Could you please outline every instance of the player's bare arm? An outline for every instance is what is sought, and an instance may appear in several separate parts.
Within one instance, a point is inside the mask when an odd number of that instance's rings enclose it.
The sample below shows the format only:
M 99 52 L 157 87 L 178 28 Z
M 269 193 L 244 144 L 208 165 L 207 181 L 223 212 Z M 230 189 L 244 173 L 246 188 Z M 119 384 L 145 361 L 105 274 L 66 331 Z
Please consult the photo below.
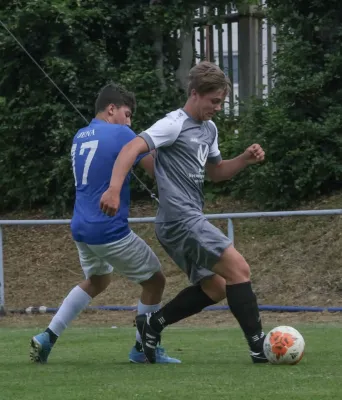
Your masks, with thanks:
M 259 144 L 253 144 L 245 150 L 245 152 L 238 156 L 230 160 L 224 160 L 217 164 L 206 163 L 206 171 L 209 178 L 214 182 L 218 182 L 222 181 L 229 180 L 249 165 L 255 164 L 264 161 L 265 157 L 265 152 Z
M 103 212 L 109 216 L 114 216 L 118 211 L 120 204 L 120 194 L 123 183 L 127 175 L 131 169 L 136 159 L 140 154 L 148 152 L 149 150 L 147 143 L 141 137 L 137 137 L 123 147 L 116 160 L 113 169 L 109 188 L 103 194 L 100 201 L 100 207 Z
M 148 154 L 148 155 L 141 159 L 141 160 L 138 165 L 140 168 L 144 169 L 147 174 L 152 178 L 154 178 L 154 158 L 152 154 Z

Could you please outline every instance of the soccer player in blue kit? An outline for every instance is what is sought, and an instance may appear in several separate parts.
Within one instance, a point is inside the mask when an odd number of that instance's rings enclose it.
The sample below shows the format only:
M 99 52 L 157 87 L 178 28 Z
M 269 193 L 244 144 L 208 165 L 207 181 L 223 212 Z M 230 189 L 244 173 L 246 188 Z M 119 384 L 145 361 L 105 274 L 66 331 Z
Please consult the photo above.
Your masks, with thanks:
M 30 357 L 35 362 L 45 364 L 56 341 L 65 329 L 93 299 L 107 288 L 110 283 L 113 270 L 125 276 L 130 280 L 141 285 L 142 291 L 138 306 L 138 315 L 159 310 L 165 283 L 159 260 L 149 246 L 129 228 L 128 221 L 130 198 L 130 173 L 126 176 L 120 193 L 121 209 L 114 217 L 109 217 L 102 212 L 99 206 L 101 196 L 109 186 L 113 164 L 123 147 L 137 136 L 130 128 L 132 114 L 136 107 L 135 96 L 121 86 L 112 83 L 101 89 L 95 104 L 95 117 L 89 125 L 79 130 L 74 137 L 71 149 L 72 166 L 75 182 L 76 196 L 71 225 L 72 235 L 78 251 L 81 266 L 86 279 L 71 290 L 46 330 L 31 339 Z M 141 336 L 137 330 L 135 344 L 129 354 L 129 361 L 136 363 L 146 363 L 146 358 L 142 349 Z M 154 176 L 154 160 L 149 151 L 137 157 L 133 164 L 142 167 L 150 176 Z M 163 348 L 158 345 L 157 352 L 157 363 L 179 363 L 179 360 L 169 357 Z
M 189 71 L 188 98 L 184 107 L 169 113 L 125 146 L 117 158 L 115 163 L 109 188 L 101 197 L 101 209 L 108 215 L 115 215 L 121 208 L 120 195 L 121 188 L 127 174 L 138 156 L 148 151 L 156 149 L 155 170 L 159 196 L 159 206 L 155 224 L 156 235 L 163 248 L 183 272 L 187 274 L 191 285 L 180 292 L 177 296 L 158 311 L 137 316 L 136 320 L 138 329 L 142 336 L 143 349 L 148 360 L 152 363 L 156 362 L 156 347 L 162 331 L 165 327 L 199 312 L 205 308 L 226 298 L 231 311 L 240 325 L 249 345 L 250 357 L 254 363 L 267 363 L 263 348 L 265 337 L 263 330 L 256 297 L 252 289 L 250 278 L 250 268 L 243 256 L 232 246 L 231 240 L 205 218 L 203 211 L 204 200 L 203 187 L 205 173 L 214 182 L 229 180 L 241 170 L 250 165 L 264 161 L 264 150 L 256 143 L 247 148 L 244 153 L 231 160 L 223 160 L 218 146 L 218 134 L 216 125 L 211 119 L 219 111 L 230 89 L 230 82 L 221 69 L 213 63 L 204 61 L 199 63 Z

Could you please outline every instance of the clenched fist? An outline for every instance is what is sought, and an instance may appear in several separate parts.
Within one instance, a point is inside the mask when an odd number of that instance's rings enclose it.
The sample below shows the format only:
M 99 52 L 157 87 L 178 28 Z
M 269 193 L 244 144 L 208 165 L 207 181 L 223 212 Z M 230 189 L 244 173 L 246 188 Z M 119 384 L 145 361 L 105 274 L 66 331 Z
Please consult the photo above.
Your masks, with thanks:
M 120 204 L 120 193 L 119 193 L 114 189 L 110 187 L 102 194 L 100 201 L 100 207 L 103 212 L 109 216 L 115 216 L 119 208 Z
M 253 144 L 247 148 L 243 154 L 245 161 L 249 164 L 255 164 L 264 161 L 265 157 L 265 153 L 261 146 L 258 144 Z

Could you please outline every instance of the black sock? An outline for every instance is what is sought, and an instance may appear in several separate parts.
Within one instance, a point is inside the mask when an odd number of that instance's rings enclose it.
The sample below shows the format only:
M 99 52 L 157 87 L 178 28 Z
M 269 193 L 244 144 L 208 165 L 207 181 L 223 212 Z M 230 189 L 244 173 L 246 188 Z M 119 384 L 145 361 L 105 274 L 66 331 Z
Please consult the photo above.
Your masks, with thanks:
M 58 338 L 58 336 L 52 331 L 48 328 L 44 331 L 47 332 L 49 334 L 50 342 L 51 344 L 55 344 Z
M 254 348 L 258 346 L 259 339 L 263 336 L 261 320 L 259 313 L 258 305 L 256 297 L 253 291 L 252 292 L 251 282 L 246 282 L 241 284 L 227 285 L 226 288 L 227 300 L 231 311 L 239 323 L 243 331 L 250 346 Z
M 136 341 L 135 347 L 137 351 L 141 352 L 142 350 L 143 352 L 142 343 L 137 341 Z
M 150 325 L 156 332 L 160 333 L 164 327 L 196 314 L 203 310 L 206 307 L 217 303 L 211 299 L 202 289 L 200 285 L 190 286 L 181 291 L 176 297 L 159 310 L 151 315 Z

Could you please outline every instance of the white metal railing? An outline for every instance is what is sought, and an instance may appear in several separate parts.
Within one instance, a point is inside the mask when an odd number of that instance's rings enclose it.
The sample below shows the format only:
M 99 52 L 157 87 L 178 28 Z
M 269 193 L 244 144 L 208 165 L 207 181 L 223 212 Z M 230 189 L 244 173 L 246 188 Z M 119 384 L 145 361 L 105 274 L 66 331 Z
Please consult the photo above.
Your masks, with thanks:
M 312 210 L 290 211 L 260 212 L 233 213 L 213 214 L 206 214 L 205 217 L 209 220 L 227 219 L 227 233 L 234 245 L 234 232 L 233 219 L 260 218 L 307 216 L 323 216 L 342 215 L 342 209 L 327 209 L 325 210 Z M 54 219 L 50 220 L 0 220 L 0 312 L 4 311 L 5 303 L 4 274 L 3 249 L 3 235 L 2 226 L 17 225 L 23 226 L 42 225 L 53 225 L 70 224 L 71 220 L 69 219 Z M 155 217 L 146 217 L 142 218 L 129 218 L 129 223 L 152 223 L 155 221 Z

